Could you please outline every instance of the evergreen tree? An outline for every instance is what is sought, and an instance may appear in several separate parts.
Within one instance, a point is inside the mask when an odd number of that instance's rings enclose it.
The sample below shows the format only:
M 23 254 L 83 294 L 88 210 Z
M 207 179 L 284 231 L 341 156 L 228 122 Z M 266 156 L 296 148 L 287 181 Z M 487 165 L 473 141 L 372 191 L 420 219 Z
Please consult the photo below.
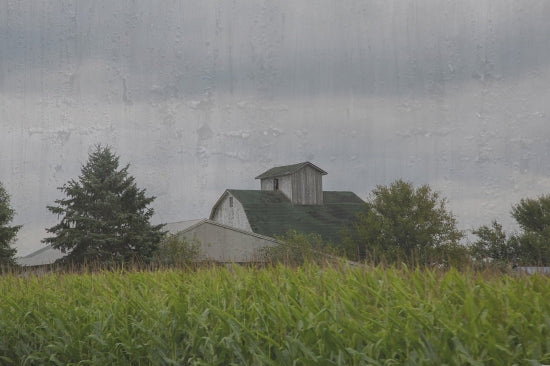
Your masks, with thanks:
M 137 260 L 146 262 L 151 259 L 164 235 L 161 225 L 151 226 L 150 219 L 155 211 L 147 206 L 154 201 L 155 197 L 146 197 L 145 190 L 137 188 L 134 177 L 128 175 L 129 164 L 119 170 L 119 157 L 113 154 L 110 148 L 98 145 L 90 155 L 88 161 L 82 168 L 81 174 L 77 180 L 72 179 L 62 187 L 59 188 L 68 198 L 56 200 L 56 206 L 47 206 L 48 210 L 61 217 L 61 222 L 47 230 L 53 237 L 45 238 L 44 242 L 69 254 L 63 259 L 70 263 L 78 264 L 95 262 L 104 263 Z
M 14 216 L 15 212 L 10 205 L 10 197 L 0 182 L 0 267 L 10 265 L 15 265 L 15 259 L 16 249 L 11 246 L 14 241 L 17 234 L 21 227 L 22 226 L 8 226 Z

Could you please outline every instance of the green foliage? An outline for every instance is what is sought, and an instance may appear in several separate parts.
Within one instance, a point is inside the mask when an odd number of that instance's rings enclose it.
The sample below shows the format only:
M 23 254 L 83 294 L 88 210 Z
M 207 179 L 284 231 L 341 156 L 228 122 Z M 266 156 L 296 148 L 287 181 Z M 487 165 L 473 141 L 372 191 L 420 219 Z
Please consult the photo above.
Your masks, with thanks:
M 374 189 L 370 198 L 349 229 L 345 231 L 343 242 L 350 257 L 370 260 L 375 262 L 386 261 L 392 263 L 400 261 L 417 264 L 430 264 L 441 261 L 446 255 L 446 249 L 460 251 L 459 243 L 464 234 L 457 229 L 456 218 L 446 209 L 446 199 L 442 198 L 427 185 L 414 188 L 412 183 L 398 180 L 387 186 L 378 186 Z
M 191 241 L 184 237 L 178 234 L 169 234 L 160 244 L 158 250 L 155 255 L 154 261 L 162 265 L 173 266 L 186 266 L 201 259 L 201 242 L 196 238 Z
M 516 205 L 512 207 L 512 215 L 523 231 L 541 233 L 547 231 L 550 226 L 550 195 L 543 195 L 535 199 L 523 199 Z
M 327 268 L 309 265 L 295 269 L 280 266 L 261 269 L 237 267 L 214 267 L 193 272 L 177 270 L 153 272 L 100 272 L 77 275 L 7 276 L 0 281 L 0 364 L 29 365 L 399 365 L 503 365 L 550 364 L 550 278 L 538 276 L 497 276 L 466 272 L 395 269 L 338 266 Z
M 435 247 L 431 251 L 430 257 L 427 259 L 432 266 L 437 266 L 438 268 L 449 269 L 453 268 L 461 270 L 471 267 L 472 261 L 469 248 L 459 242 L 449 242 Z
M 262 259 L 271 263 L 281 263 L 293 266 L 300 265 L 309 262 L 323 263 L 328 259 L 333 259 L 335 250 L 323 242 L 321 236 L 317 234 L 309 234 L 299 233 L 294 230 L 289 230 L 284 236 L 276 237 L 277 241 L 277 245 L 263 247 L 260 252 Z
M 54 237 L 45 238 L 44 242 L 69 254 L 63 260 L 72 264 L 93 263 L 119 263 L 134 260 L 147 262 L 151 259 L 163 236 L 162 225 L 152 226 L 149 221 L 155 211 L 148 207 L 156 197 L 146 197 L 145 190 L 137 188 L 134 178 L 128 175 L 129 164 L 119 170 L 119 158 L 112 153 L 109 147 L 97 146 L 84 166 L 78 180 L 72 179 L 59 189 L 68 197 L 54 201 L 58 205 L 46 207 L 53 213 L 62 217 L 58 224 L 46 230 Z
M 518 243 L 518 265 L 535 266 L 550 266 L 550 236 L 548 232 L 540 233 L 529 231 L 525 231 L 513 237 Z
M 516 237 L 519 247 L 519 256 L 521 264 L 538 265 L 546 266 L 550 265 L 550 195 L 543 195 L 535 199 L 522 199 L 517 205 L 513 206 L 511 214 L 517 222 L 522 230 Z
M 478 236 L 478 240 L 473 243 L 470 249 L 473 258 L 479 263 L 489 263 L 502 266 L 506 266 L 514 264 L 518 256 L 518 244 L 516 238 L 513 236 L 508 237 L 499 223 L 496 220 L 492 222 L 491 227 L 484 225 L 473 231 L 474 235 Z
M 8 226 L 13 219 L 15 212 L 11 207 L 10 202 L 10 197 L 0 181 L 0 268 L 7 266 L 15 266 L 15 259 L 16 249 L 11 246 L 15 239 L 17 234 L 21 227 L 22 226 Z

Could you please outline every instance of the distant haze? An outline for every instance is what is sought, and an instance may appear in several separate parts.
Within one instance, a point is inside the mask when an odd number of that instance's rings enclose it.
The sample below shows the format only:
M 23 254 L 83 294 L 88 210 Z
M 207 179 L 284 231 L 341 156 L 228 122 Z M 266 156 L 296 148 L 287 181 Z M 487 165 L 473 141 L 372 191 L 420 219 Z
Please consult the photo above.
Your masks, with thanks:
M 62 195 L 56 188 L 78 175 L 94 143 L 110 144 L 146 192 L 156 196 L 154 222 L 169 222 L 206 217 L 225 188 L 259 189 L 255 176 L 270 167 L 309 160 L 329 173 L 324 179 L 324 190 L 352 190 L 364 199 L 375 186 L 402 178 L 418 185 L 427 183 L 447 197 L 462 229 L 468 230 L 497 218 L 509 230 L 515 229 L 508 211 L 521 198 L 550 192 L 550 0 L 395 1 L 381 0 L 184 1 L 66 1 L 0 0 L 0 178 L 11 195 L 17 215 L 14 223 L 23 225 L 17 245 L 20 256 L 41 248 L 45 230 L 59 220 L 45 209 Z

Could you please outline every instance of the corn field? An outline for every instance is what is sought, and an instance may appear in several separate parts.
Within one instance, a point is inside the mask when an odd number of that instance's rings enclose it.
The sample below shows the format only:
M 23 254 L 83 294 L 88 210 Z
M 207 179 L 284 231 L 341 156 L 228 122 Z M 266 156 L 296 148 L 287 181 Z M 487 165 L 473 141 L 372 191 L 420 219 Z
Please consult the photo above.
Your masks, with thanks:
M 550 279 L 540 276 L 527 277 L 464 272 L 377 268 L 324 267 L 306 265 L 295 269 L 280 266 L 271 268 L 215 267 L 196 270 L 128 271 L 108 271 L 80 274 L 55 274 L 22 277 L 14 274 L 0 277 L 0 365 L 318 365 L 473 365 L 550 364 Z

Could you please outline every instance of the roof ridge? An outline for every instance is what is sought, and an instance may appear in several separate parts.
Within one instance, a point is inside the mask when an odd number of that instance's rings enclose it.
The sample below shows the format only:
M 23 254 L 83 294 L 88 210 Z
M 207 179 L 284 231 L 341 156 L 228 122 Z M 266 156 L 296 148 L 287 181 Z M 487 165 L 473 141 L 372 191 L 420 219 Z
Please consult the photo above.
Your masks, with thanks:
M 308 161 L 297 163 L 296 164 L 286 165 L 273 167 L 262 173 L 254 179 L 261 179 L 273 177 L 278 176 L 282 176 L 291 174 L 300 169 L 304 166 L 308 165 L 318 171 L 323 175 L 327 175 L 327 172 L 312 163 Z

